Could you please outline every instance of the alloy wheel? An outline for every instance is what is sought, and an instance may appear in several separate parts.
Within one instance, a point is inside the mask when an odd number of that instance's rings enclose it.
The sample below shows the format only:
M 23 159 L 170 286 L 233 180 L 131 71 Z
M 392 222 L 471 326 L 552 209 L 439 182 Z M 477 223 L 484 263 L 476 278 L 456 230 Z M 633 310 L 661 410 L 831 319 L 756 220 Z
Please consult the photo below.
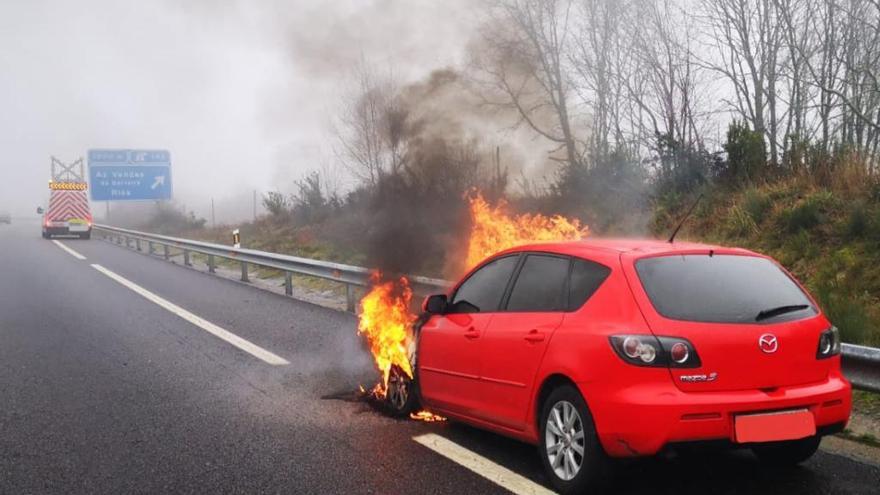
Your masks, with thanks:
M 574 405 L 566 400 L 555 403 L 547 419 L 545 435 L 545 450 L 551 468 L 558 477 L 565 481 L 570 481 L 578 474 L 584 462 L 585 442 L 583 422 L 581 417 Z
M 409 383 L 408 379 L 395 369 L 392 369 L 389 377 L 387 393 L 387 400 L 393 409 L 399 411 L 405 407 L 409 396 L 408 383 Z

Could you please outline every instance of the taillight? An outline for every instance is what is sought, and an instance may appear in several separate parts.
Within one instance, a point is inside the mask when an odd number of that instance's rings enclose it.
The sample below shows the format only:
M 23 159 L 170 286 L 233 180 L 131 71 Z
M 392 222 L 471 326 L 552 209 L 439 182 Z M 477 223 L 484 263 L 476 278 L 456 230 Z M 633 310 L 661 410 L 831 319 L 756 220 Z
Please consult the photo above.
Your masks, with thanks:
M 694 347 L 688 340 L 676 337 L 645 335 L 616 335 L 610 337 L 610 342 L 615 352 L 627 363 L 639 366 L 682 368 L 697 368 L 702 365 Z
M 825 359 L 840 354 L 841 348 L 841 343 L 839 331 L 836 327 L 832 326 L 832 327 L 822 332 L 820 335 L 819 343 L 817 351 L 817 359 Z
M 687 344 L 680 342 L 676 342 L 670 349 L 670 357 L 673 362 L 681 364 L 687 361 L 690 355 L 689 348 Z

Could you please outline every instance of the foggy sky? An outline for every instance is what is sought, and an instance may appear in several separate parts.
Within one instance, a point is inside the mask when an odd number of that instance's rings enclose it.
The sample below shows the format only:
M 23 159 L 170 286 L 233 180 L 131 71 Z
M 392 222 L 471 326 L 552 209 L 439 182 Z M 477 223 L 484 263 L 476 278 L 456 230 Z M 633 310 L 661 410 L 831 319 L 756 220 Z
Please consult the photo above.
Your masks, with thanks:
M 85 156 L 88 148 L 163 148 L 171 151 L 176 200 L 206 217 L 212 196 L 217 200 L 219 222 L 249 216 L 252 190 L 291 189 L 292 181 L 331 157 L 330 121 L 350 68 L 362 57 L 375 64 L 389 66 L 401 80 L 416 80 L 437 67 L 459 64 L 475 22 L 465 0 L 438 3 L 430 0 L 300 1 L 222 1 L 0 0 L 0 173 L 0 209 L 30 216 L 37 205 L 46 203 L 50 154 L 66 162 Z M 104 205 L 93 205 L 98 214 Z

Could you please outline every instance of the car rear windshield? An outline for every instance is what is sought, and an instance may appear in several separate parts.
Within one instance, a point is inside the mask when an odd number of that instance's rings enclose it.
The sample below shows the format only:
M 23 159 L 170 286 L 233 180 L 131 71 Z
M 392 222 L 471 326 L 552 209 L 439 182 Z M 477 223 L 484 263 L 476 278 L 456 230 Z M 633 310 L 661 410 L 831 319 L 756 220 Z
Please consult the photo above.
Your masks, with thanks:
M 691 255 L 675 255 L 647 258 L 637 261 L 636 269 L 642 284 L 657 312 L 669 319 L 703 322 L 730 323 L 773 323 L 801 318 L 816 314 L 816 310 L 808 298 L 794 281 L 774 263 L 768 259 L 752 256 L 695 254 Z

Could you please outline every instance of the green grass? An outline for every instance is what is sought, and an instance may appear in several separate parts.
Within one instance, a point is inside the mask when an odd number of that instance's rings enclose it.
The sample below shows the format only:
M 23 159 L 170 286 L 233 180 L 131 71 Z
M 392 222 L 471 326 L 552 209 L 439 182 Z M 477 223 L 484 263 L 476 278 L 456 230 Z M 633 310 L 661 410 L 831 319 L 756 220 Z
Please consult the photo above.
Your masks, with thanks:
M 874 447 L 880 448 L 880 441 L 874 435 L 868 434 L 861 434 L 857 435 L 846 429 L 839 435 L 844 438 L 861 443 Z

